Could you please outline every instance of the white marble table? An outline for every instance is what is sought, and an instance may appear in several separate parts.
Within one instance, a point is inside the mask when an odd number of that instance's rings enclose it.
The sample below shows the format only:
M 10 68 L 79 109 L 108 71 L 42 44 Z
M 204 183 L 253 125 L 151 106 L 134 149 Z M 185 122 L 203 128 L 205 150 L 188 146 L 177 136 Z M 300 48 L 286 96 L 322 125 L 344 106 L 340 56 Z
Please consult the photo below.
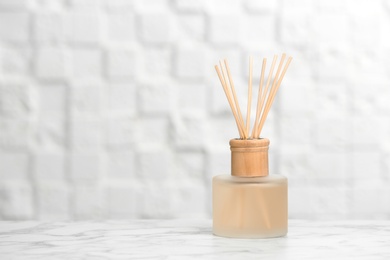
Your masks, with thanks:
M 338 222 L 290 221 L 288 236 L 282 238 L 266 239 L 231 239 L 216 237 L 211 234 L 211 220 L 146 220 L 142 221 L 75 222 L 56 222 L 52 223 L 34 222 L 0 222 L 0 259 L 4 260 L 11 259 L 390 259 L 390 221 L 352 221 Z

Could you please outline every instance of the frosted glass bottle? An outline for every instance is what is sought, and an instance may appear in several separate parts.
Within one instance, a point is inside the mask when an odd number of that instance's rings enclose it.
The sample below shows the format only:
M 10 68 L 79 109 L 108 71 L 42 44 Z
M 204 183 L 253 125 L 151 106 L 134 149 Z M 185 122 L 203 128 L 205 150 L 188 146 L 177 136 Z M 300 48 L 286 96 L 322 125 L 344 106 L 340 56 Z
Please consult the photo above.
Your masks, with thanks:
M 212 185 L 213 193 L 213 233 L 219 236 L 241 238 L 264 238 L 284 236 L 287 234 L 288 224 L 287 178 L 279 175 L 268 175 L 268 157 L 269 139 L 262 138 L 246 140 L 234 139 L 230 140 L 231 158 L 231 175 L 219 175 L 214 177 Z

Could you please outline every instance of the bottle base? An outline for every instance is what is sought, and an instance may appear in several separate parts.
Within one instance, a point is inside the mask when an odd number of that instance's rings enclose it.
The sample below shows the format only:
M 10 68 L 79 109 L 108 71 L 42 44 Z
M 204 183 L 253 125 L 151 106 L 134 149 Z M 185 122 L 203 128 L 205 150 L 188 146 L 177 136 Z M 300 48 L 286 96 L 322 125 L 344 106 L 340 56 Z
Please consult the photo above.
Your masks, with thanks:
M 240 231 L 218 230 L 213 229 L 213 235 L 221 237 L 230 238 L 252 239 L 259 239 L 274 238 L 283 237 L 287 235 L 287 231 L 285 230 L 274 230 L 271 232 L 267 232 L 257 233 L 245 231 Z

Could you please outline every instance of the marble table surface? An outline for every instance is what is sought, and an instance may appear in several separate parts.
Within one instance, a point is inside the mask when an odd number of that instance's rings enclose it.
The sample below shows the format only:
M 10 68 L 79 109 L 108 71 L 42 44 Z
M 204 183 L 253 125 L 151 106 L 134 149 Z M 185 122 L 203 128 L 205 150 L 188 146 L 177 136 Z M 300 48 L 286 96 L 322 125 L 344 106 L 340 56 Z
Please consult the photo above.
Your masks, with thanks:
M 211 220 L 133 220 L 135 221 L 75 222 L 0 222 L 0 259 L 172 259 L 390 259 L 390 221 L 304 221 L 290 220 L 289 225 L 289 232 L 286 237 L 269 239 L 235 239 L 221 238 L 211 234 Z

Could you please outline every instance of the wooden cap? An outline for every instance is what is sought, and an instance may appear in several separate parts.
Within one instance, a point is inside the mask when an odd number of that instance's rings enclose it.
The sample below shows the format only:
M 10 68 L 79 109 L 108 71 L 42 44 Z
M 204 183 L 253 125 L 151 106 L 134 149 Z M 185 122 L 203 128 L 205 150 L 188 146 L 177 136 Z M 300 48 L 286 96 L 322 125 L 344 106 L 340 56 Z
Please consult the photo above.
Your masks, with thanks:
M 262 138 L 260 139 L 251 139 L 247 140 L 237 139 L 233 139 L 229 141 L 231 152 L 231 175 L 241 177 L 259 177 L 268 175 L 268 159 L 269 139 Z

